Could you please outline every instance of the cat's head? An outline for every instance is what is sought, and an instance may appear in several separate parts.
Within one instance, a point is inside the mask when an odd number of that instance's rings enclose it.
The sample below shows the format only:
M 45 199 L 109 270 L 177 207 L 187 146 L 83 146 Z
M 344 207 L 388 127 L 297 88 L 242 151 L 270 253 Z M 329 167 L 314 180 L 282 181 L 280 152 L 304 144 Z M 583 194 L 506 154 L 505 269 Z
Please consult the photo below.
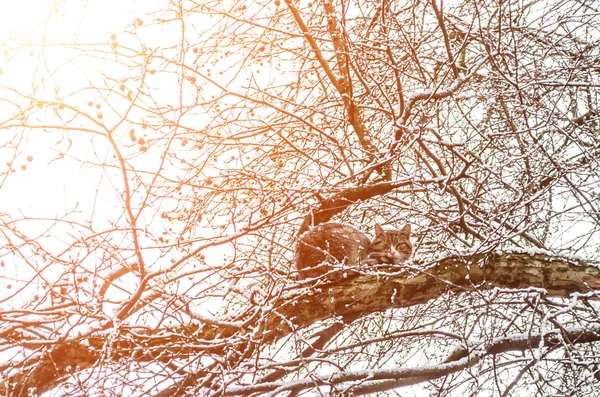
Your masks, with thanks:
M 368 262 L 382 264 L 399 264 L 409 259 L 412 253 L 413 248 L 410 239 L 411 228 L 410 224 L 405 225 L 401 230 L 384 230 L 379 224 L 375 224 L 375 237 L 371 243 Z

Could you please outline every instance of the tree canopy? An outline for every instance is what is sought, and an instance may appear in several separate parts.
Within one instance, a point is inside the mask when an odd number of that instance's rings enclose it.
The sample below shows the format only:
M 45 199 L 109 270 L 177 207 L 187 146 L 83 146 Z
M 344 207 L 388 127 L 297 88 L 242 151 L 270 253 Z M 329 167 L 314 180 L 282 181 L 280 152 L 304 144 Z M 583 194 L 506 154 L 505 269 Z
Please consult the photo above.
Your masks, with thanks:
M 10 35 L 0 47 L 0 250 L 0 395 L 104 396 L 365 395 L 594 395 L 600 380 L 599 340 L 600 238 L 600 4 L 592 1 L 372 0 L 157 1 L 143 5 L 115 32 L 91 23 L 103 1 L 57 1 L 27 37 Z M 294 248 L 300 233 L 329 220 L 351 224 L 372 235 L 375 222 L 390 228 L 412 225 L 413 259 L 401 265 L 359 267 L 353 276 L 300 281 L 294 269 Z

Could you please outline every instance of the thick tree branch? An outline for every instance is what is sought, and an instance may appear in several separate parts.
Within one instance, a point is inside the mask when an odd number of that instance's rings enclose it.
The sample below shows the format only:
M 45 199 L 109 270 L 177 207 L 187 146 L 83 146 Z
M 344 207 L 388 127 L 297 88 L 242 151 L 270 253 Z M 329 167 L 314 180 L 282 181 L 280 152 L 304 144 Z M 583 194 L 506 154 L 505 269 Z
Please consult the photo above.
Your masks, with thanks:
M 259 326 L 262 331 L 262 343 L 271 343 L 291 333 L 333 316 L 357 316 L 425 303 L 451 291 L 457 294 L 470 291 L 503 288 L 519 290 L 533 288 L 545 290 L 548 296 L 566 297 L 573 293 L 587 293 L 600 289 L 600 269 L 594 265 L 542 254 L 513 253 L 509 254 L 483 254 L 445 259 L 422 272 L 408 271 L 401 266 L 386 275 L 366 275 L 333 283 L 293 290 L 263 309 L 263 315 L 243 329 L 220 327 L 216 324 L 182 326 L 171 329 L 145 331 L 122 329 L 118 338 L 102 333 L 82 340 L 37 342 L 40 352 L 25 362 L 13 363 L 11 372 L 0 387 L 0 393 L 17 396 L 25 395 L 30 388 L 40 393 L 50 390 L 71 373 L 69 368 L 87 369 L 101 359 L 117 359 L 134 356 L 138 361 L 168 361 L 172 358 L 202 354 L 224 356 L 227 351 L 231 360 L 246 349 L 250 334 Z M 0 333 L 4 340 L 18 338 L 12 329 Z M 188 337 L 196 341 L 203 341 L 202 345 L 184 343 Z
M 329 221 L 335 215 L 342 212 L 350 206 L 355 204 L 360 201 L 365 201 L 374 197 L 384 195 L 397 188 L 410 185 L 415 182 L 412 180 L 404 180 L 393 182 L 384 182 L 375 184 L 349 188 L 338 193 L 327 199 L 322 200 L 318 208 L 311 211 L 304 219 L 298 231 L 298 235 L 303 233 L 313 226 Z

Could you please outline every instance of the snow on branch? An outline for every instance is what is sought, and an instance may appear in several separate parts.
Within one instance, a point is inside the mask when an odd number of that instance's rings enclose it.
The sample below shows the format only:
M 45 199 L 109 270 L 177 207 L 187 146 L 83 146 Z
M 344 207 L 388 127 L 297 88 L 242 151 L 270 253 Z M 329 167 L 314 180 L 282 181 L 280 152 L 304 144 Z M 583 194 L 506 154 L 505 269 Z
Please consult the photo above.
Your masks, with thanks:
M 225 352 L 243 352 L 250 348 L 249 336 L 260 330 L 262 343 L 272 343 L 285 336 L 325 319 L 336 317 L 358 318 L 376 312 L 381 312 L 392 308 L 409 307 L 442 297 L 450 290 L 455 294 L 478 290 L 488 290 L 496 288 L 519 291 L 528 290 L 544 291 L 547 296 L 566 297 L 576 294 L 595 294 L 600 287 L 600 268 L 587 263 L 544 254 L 516 253 L 492 253 L 449 258 L 428 265 L 427 270 L 417 271 L 411 265 L 410 272 L 401 266 L 393 273 L 362 276 L 318 286 L 299 287 L 264 306 L 261 313 L 248 311 L 253 318 L 240 319 L 246 326 L 242 328 L 232 327 L 228 318 L 200 325 L 194 324 L 155 330 L 135 330 L 121 329 L 122 338 L 113 342 L 107 333 L 100 332 L 77 341 L 50 340 L 46 342 L 48 350 L 44 357 L 36 359 L 36 365 L 26 362 L 11 364 L 11 370 L 0 388 L 0 394 L 18 395 L 18 390 L 24 391 L 32 388 L 41 393 L 50 389 L 69 373 L 70 368 L 86 369 L 102 358 L 130 357 L 133 352 L 141 352 L 133 357 L 140 362 L 160 360 L 166 362 L 179 357 L 204 354 L 222 356 L 224 360 L 235 360 L 235 356 Z M 447 364 L 436 366 L 418 374 L 411 370 L 404 370 L 405 376 L 428 376 L 438 372 L 458 370 L 470 363 L 466 350 L 462 356 L 459 351 Z M 518 338 L 499 340 L 481 351 L 487 353 L 505 351 L 528 345 L 532 341 Z M 594 330 L 588 329 L 577 338 L 578 342 L 597 340 Z M 15 338 L 14 331 L 5 331 L 0 338 Z M 184 343 L 189 337 L 197 343 Z

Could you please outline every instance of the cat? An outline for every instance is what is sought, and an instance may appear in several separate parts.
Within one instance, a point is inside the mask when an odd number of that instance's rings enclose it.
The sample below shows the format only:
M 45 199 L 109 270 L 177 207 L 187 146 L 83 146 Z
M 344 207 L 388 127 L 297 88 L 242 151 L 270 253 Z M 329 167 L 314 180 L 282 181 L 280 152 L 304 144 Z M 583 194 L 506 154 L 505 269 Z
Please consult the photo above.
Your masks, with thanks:
M 379 224 L 375 224 L 375 238 L 371 241 L 364 233 L 352 226 L 333 222 L 318 225 L 301 236 L 296 246 L 295 257 L 296 270 L 301 279 L 318 277 L 325 274 L 333 269 L 333 264 L 342 264 L 349 266 L 383 264 L 399 264 L 409 259 L 412 253 L 412 246 L 410 242 L 411 227 L 409 223 L 400 230 L 384 230 Z

